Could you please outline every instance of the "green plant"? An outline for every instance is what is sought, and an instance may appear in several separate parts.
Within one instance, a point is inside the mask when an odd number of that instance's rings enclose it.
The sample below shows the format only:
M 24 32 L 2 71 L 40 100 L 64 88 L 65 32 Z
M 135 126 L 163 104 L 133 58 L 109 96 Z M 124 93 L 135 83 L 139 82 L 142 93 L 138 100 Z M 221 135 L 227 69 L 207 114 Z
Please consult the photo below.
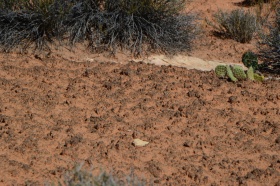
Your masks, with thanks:
M 260 75 L 256 73 L 254 73 L 254 80 L 260 82 L 264 81 L 264 76 L 262 75 Z
M 218 65 L 217 67 L 216 65 L 215 71 L 215 75 L 216 73 L 217 77 L 222 78 L 226 77 L 227 73 L 227 67 L 224 65 Z
M 258 28 L 257 20 L 255 15 L 250 13 L 249 11 L 245 11 L 241 9 L 237 9 L 230 12 L 230 13 L 219 10 L 214 16 L 215 22 L 218 24 L 214 24 L 208 20 L 205 20 L 214 28 L 216 33 L 227 38 L 230 38 L 242 43 L 246 43 L 251 41 L 254 35 Z
M 247 71 L 247 75 L 248 79 L 252 80 L 256 79 L 254 77 L 254 70 L 252 66 L 250 66 Z
M 239 80 L 235 77 L 234 77 L 231 67 L 227 65 L 226 67 L 227 71 L 227 76 L 234 82 L 238 81 Z
M 245 52 L 242 56 L 242 61 L 243 63 L 247 68 L 252 67 L 254 71 L 258 69 L 258 58 L 256 54 L 250 51 Z
M 242 67 L 237 65 L 235 65 L 231 68 L 234 76 L 235 77 L 239 80 L 245 80 L 247 77 Z
M 245 72 L 241 66 L 237 65 L 229 66 L 231 65 L 217 65 L 215 69 L 215 73 L 219 78 L 223 78 L 227 77 L 228 78 L 232 81 L 235 82 L 245 80 L 247 79 L 261 82 L 264 80 L 264 76 L 256 73 L 254 73 L 252 66 L 248 69 L 246 73 Z

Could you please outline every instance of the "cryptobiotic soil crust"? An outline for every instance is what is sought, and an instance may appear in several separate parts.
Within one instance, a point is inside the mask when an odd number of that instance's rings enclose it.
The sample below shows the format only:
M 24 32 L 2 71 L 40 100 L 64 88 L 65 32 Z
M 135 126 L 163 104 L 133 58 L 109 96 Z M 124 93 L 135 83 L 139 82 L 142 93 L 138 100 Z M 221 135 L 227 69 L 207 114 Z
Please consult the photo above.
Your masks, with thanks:
M 133 171 L 138 178 L 150 181 L 156 185 L 280 185 L 280 81 L 270 80 L 260 83 L 247 81 L 234 83 L 216 77 L 213 71 L 206 72 L 177 67 L 130 62 L 126 64 L 115 63 L 79 62 L 48 58 L 42 61 L 33 57 L 11 55 L 2 55 L 0 63 L 0 179 L 0 185 L 41 185 L 63 179 L 66 171 L 72 169 L 75 164 L 84 163 L 84 168 L 101 167 L 121 179 Z M 143 147 L 133 146 L 132 141 L 137 138 L 150 143 Z

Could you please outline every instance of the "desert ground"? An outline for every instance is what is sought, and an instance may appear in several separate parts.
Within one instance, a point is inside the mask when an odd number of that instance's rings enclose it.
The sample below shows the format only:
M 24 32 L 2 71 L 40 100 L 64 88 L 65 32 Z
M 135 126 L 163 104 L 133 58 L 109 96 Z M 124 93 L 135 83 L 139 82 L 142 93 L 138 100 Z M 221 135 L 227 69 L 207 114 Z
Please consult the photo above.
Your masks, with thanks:
M 41 185 L 62 182 L 66 173 L 79 163 L 86 169 L 95 168 L 105 170 L 121 180 L 133 172 L 139 180 L 146 180 L 148 185 L 258 185 L 280 186 L 280 81 L 272 78 L 263 82 L 241 81 L 236 83 L 216 77 L 213 70 L 203 71 L 170 65 L 147 64 L 143 62 L 135 62 L 130 55 L 121 54 L 114 57 L 92 54 L 82 50 L 73 51 L 61 50 L 48 55 L 5 53 L 0 53 L 0 185 Z M 204 18 L 209 17 L 220 8 L 226 10 L 238 8 L 238 0 L 198 0 L 190 3 L 185 10 L 197 13 L 201 16 L 201 23 L 204 34 L 196 41 L 193 52 L 185 54 L 205 60 L 218 60 L 227 63 L 241 63 L 241 55 L 248 50 L 256 50 L 256 39 L 249 43 L 242 44 L 232 40 L 215 37 L 208 26 L 204 22 Z M 133 145 L 133 139 L 140 139 L 150 143 L 144 146 Z M 95 60 L 86 60 L 87 57 Z

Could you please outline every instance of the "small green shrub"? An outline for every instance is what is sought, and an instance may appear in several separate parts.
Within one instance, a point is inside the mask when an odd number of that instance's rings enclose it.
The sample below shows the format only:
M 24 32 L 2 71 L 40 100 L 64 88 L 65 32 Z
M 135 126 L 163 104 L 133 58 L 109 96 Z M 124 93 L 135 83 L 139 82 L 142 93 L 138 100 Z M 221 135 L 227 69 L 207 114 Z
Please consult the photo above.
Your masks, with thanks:
M 209 24 L 214 28 L 216 33 L 227 38 L 230 38 L 242 43 L 246 43 L 251 41 L 254 35 L 258 28 L 257 20 L 255 16 L 249 12 L 241 9 L 237 9 L 230 12 L 230 13 L 219 10 L 218 13 L 214 14 L 214 17 L 216 24 L 212 24 L 214 23 L 208 21 Z
M 245 67 L 246 66 L 248 68 L 252 67 L 255 72 L 256 69 L 257 71 L 259 67 L 258 62 L 258 58 L 256 54 L 251 51 L 249 51 L 245 52 L 242 56 L 242 61 Z

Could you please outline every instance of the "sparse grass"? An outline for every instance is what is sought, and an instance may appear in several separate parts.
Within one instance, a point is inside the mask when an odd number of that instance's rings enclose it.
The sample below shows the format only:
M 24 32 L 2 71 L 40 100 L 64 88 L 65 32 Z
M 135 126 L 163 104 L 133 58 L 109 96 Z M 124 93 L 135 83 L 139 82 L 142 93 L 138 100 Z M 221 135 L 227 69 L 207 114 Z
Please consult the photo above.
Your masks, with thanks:
M 241 9 L 237 9 L 230 12 L 225 12 L 220 10 L 214 15 L 215 23 L 213 23 L 208 20 L 207 21 L 215 30 L 217 34 L 226 38 L 230 38 L 242 43 L 247 43 L 251 41 L 258 28 L 258 25 L 257 20 L 255 15 L 247 11 Z
M 125 186 L 123 185 L 130 186 L 137 186 L 154 185 L 151 183 L 146 183 L 145 181 L 141 181 L 134 175 L 133 171 L 123 180 L 121 180 L 115 177 L 111 174 L 105 173 L 107 172 L 102 171 L 96 176 L 92 174 L 91 170 L 82 170 L 83 164 L 81 164 L 74 167 L 73 170 L 68 171 L 64 176 L 63 184 L 59 182 L 58 186 L 59 185 L 72 186 Z

